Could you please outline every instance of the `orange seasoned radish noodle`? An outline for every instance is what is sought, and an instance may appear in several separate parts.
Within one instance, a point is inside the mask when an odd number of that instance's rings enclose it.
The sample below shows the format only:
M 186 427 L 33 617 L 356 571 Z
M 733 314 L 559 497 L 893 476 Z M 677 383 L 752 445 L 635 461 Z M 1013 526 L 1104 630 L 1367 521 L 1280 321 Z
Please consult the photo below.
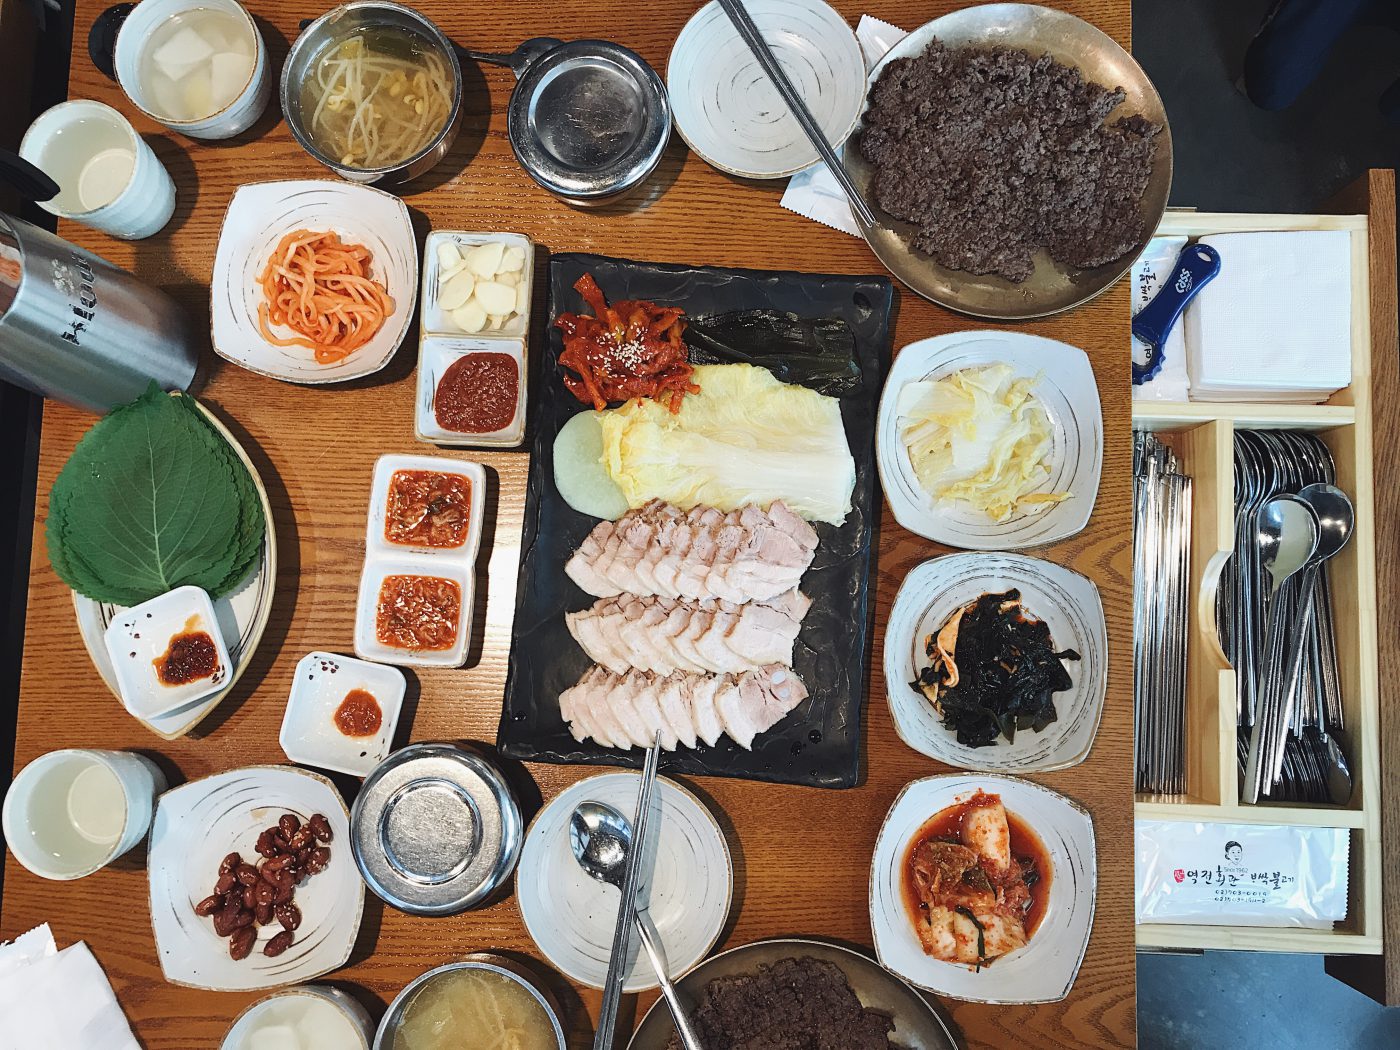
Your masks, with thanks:
M 362 245 L 343 243 L 336 233 L 299 229 L 282 238 L 259 278 L 264 297 L 258 309 L 261 334 L 275 346 L 300 346 L 313 350 L 318 364 L 330 364 L 340 361 L 370 341 L 394 309 L 394 301 L 383 285 L 369 277 L 370 251 Z M 298 335 L 290 338 L 280 337 L 272 331 L 271 324 L 286 326 Z

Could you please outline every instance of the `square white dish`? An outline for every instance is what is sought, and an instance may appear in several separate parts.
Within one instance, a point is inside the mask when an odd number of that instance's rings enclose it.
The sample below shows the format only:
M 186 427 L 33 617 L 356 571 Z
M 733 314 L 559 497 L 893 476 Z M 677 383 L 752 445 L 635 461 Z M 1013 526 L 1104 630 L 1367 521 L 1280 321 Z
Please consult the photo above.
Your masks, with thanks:
M 1057 542 L 1081 532 L 1091 517 L 1099 488 L 1104 440 L 1100 399 L 1094 374 L 1086 353 L 1075 347 L 1039 336 L 1007 331 L 969 331 L 920 340 L 903 348 L 894 359 L 881 395 L 876 428 L 877 464 L 884 493 L 897 522 L 912 532 L 945 545 L 971 550 L 1012 550 Z M 910 382 L 941 378 L 961 370 L 1001 363 L 1011 366 L 1014 376 L 1033 377 L 1032 392 L 1047 413 L 1053 434 L 1048 477 L 1039 492 L 1070 491 L 1072 496 L 1037 513 L 1018 511 L 1002 523 L 967 505 L 938 506 L 920 484 L 900 434 L 897 407 L 901 389 Z
M 1042 772 L 1072 767 L 1085 760 L 1092 747 L 1104 708 L 1108 665 L 1107 630 L 1100 595 L 1091 580 L 1058 564 L 1017 554 L 982 552 L 946 555 L 917 565 L 902 582 L 887 623 L 883 656 L 886 691 L 898 736 L 911 748 L 950 766 L 985 772 L 1013 773 Z M 1047 623 L 1057 651 L 1074 649 L 1081 659 L 1063 661 L 1073 688 L 1054 694 L 1057 719 L 1040 732 L 1020 730 L 1010 744 L 1002 736 L 989 746 L 973 748 L 960 743 L 924 694 L 912 684 L 928 663 L 923 640 L 941 627 L 956 610 L 986 593 L 1000 593 L 1012 588 L 1020 589 L 1026 614 Z
M 289 761 L 363 777 L 390 753 L 407 686 L 403 673 L 395 667 L 318 651 L 307 654 L 297 665 L 278 740 Z M 370 693 L 378 703 L 382 721 L 376 733 L 362 737 L 350 737 L 339 731 L 335 723 L 336 710 L 349 692 L 358 689 Z
M 421 441 L 443 445 L 482 447 L 509 447 L 517 445 L 523 440 L 526 426 L 527 380 L 525 342 L 520 339 L 486 338 L 479 336 L 454 337 L 426 335 L 421 340 L 415 404 L 415 434 Z M 491 433 L 466 433 L 447 429 L 439 424 L 434 407 L 436 387 L 446 371 L 459 359 L 473 353 L 505 353 L 515 360 L 518 371 L 518 390 L 515 414 L 509 426 Z
M 340 382 L 372 374 L 385 366 L 407 337 L 417 303 L 419 270 L 417 242 L 406 204 L 398 197 L 372 187 L 331 180 L 296 180 L 243 185 L 235 192 L 225 215 L 215 256 L 210 307 L 212 344 L 219 356 L 260 374 L 292 383 L 317 384 Z M 297 346 L 281 347 L 269 343 L 260 332 L 258 309 L 264 298 L 258 279 L 279 241 L 288 233 L 300 229 L 337 232 L 344 242 L 364 245 L 371 253 L 370 276 L 383 284 L 394 303 L 394 311 L 368 343 L 340 361 L 324 365 L 316 363 L 312 350 Z M 290 329 L 272 328 L 281 336 L 293 335 Z
M 232 661 L 209 593 L 196 586 L 181 586 L 114 616 L 102 637 L 115 676 L 118 695 L 127 711 L 142 720 L 152 719 L 198 701 L 225 688 L 232 673 Z M 215 672 L 210 676 L 179 685 L 162 685 L 154 663 L 166 652 L 173 637 L 184 632 L 206 632 L 213 641 L 217 652 Z
M 431 232 L 426 239 L 423 267 L 421 330 L 424 336 L 443 335 L 451 337 L 524 340 L 529 330 L 530 308 L 533 294 L 534 248 L 528 237 L 520 234 L 501 232 L 472 232 L 440 230 Z M 469 334 L 454 324 L 439 304 L 439 278 L 442 272 L 438 254 L 438 245 L 452 242 L 464 255 L 467 249 L 498 241 L 507 247 L 519 247 L 525 255 L 519 279 L 525 288 L 523 313 L 518 313 L 497 330 Z
M 1028 780 L 984 774 L 953 774 L 927 778 L 909 783 L 895 800 L 879 832 L 872 862 L 870 885 L 870 915 L 877 957 L 883 966 L 925 991 L 966 1001 L 993 1004 L 1021 1004 L 1059 1001 L 1069 995 L 1088 944 L 1096 902 L 1096 844 L 1091 815 L 1076 802 Z M 1008 813 L 1018 818 L 1040 838 L 1051 868 L 1048 906 L 1026 945 L 981 968 L 940 960 L 925 953 L 908 912 L 903 868 L 910 842 L 933 816 L 981 791 L 999 795 Z
M 486 475 L 484 467 L 480 464 L 443 456 L 439 457 L 385 454 L 376 461 L 372 481 L 366 539 L 367 557 L 394 556 L 406 553 L 421 554 L 435 559 L 446 558 L 471 564 L 475 562 L 479 550 L 485 501 Z M 465 540 L 460 546 L 449 548 L 391 543 L 384 537 L 390 482 L 398 471 L 427 471 L 461 475 L 470 482 L 470 520 Z
M 346 964 L 354 945 L 363 912 L 364 888 L 350 848 L 348 810 L 334 785 L 322 775 L 281 764 L 231 770 L 178 786 L 159 797 L 153 822 L 148 857 L 150 909 L 158 959 L 165 979 L 176 985 L 221 991 L 252 991 L 306 982 Z M 297 887 L 294 899 L 303 916 L 290 949 L 271 959 L 262 952 L 267 941 L 282 928 L 275 923 L 262 927 L 251 955 L 241 962 L 230 959 L 228 938 L 216 935 L 210 920 L 194 915 L 193 906 L 210 893 L 224 855 L 237 850 L 248 864 L 259 858 L 254 848 L 259 835 L 286 813 L 294 813 L 304 824 L 315 812 L 326 816 L 333 833 L 329 866 Z
M 474 595 L 474 573 L 472 565 L 441 558 L 405 554 L 393 557 L 369 558 L 365 563 L 358 592 L 354 637 L 355 654 L 363 659 L 402 666 L 459 667 L 465 660 L 469 643 Z M 451 580 L 458 584 L 461 597 L 456 639 L 451 649 L 416 651 L 383 645 L 376 636 L 376 614 L 381 586 L 386 577 L 394 575 L 431 576 Z

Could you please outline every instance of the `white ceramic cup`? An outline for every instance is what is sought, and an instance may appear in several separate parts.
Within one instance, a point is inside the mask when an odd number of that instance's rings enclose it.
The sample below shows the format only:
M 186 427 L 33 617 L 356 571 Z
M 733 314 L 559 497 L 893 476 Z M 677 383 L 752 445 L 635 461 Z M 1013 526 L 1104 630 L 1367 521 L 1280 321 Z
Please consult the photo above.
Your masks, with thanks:
M 264 1025 L 296 1027 L 299 1022 L 313 1024 L 323 1043 L 329 1044 L 334 1037 L 336 1050 L 369 1050 L 374 1029 L 372 1018 L 360 1003 L 343 991 L 328 985 L 307 984 L 279 990 L 253 1003 L 240 1014 L 220 1044 L 220 1050 L 249 1050 L 258 1044 L 254 1042 Z M 326 1031 L 326 1003 L 342 1016 L 343 1023 L 336 1023 L 334 1030 Z
M 128 98 L 147 116 L 171 129 L 194 138 L 212 140 L 229 138 L 247 129 L 263 114 L 271 95 L 272 81 L 266 45 L 253 19 L 236 0 L 141 0 L 126 18 L 117 35 L 113 57 L 117 81 Z M 245 86 L 233 100 L 213 114 L 195 119 L 177 119 L 164 112 L 153 95 L 142 85 L 141 64 L 144 50 L 162 24 L 171 19 L 200 9 L 225 12 L 247 26 L 254 52 L 253 69 Z
M 14 779 L 3 803 L 3 830 L 11 851 L 24 867 L 43 878 L 66 881 L 88 876 L 135 847 L 145 837 L 152 821 L 155 797 L 167 787 L 165 776 L 153 762 L 137 753 L 67 748 L 46 754 L 29 763 Z
M 78 221 L 121 239 L 139 239 L 151 236 L 168 224 L 176 204 L 173 180 L 150 147 L 120 113 L 105 104 L 89 100 L 75 100 L 59 104 L 40 115 L 28 129 L 20 145 L 20 156 L 52 178 L 60 187 L 59 195 L 39 205 L 53 214 Z

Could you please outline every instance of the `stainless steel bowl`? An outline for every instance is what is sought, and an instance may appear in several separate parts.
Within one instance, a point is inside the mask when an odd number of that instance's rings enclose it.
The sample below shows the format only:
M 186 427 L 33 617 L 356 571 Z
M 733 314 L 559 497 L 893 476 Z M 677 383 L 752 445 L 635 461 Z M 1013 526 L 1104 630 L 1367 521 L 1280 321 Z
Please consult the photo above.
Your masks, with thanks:
M 455 46 L 431 20 L 410 7 L 384 0 L 354 0 L 331 10 L 311 23 L 294 42 L 283 67 L 279 91 L 282 108 L 294 138 L 311 156 L 343 178 L 356 183 L 403 184 L 430 170 L 443 158 L 457 136 L 462 118 L 463 77 Z M 410 30 L 437 47 L 447 63 L 453 80 L 451 107 L 446 124 L 422 150 L 397 164 L 376 168 L 347 167 L 317 148 L 306 122 L 308 117 L 301 109 L 303 85 L 327 50 L 339 44 L 347 34 L 365 27 L 398 27 Z
M 374 1038 L 373 1050 L 393 1050 L 396 1035 L 409 1005 L 419 990 L 432 980 L 447 972 L 469 969 L 483 970 L 498 974 L 522 986 L 543 1008 L 552 1025 L 559 1050 L 567 1050 L 567 1042 L 557 1009 L 552 999 L 536 982 L 536 978 L 524 967 L 510 959 L 487 953 L 468 955 L 462 961 L 443 965 L 426 972 L 408 984 L 393 1001 L 380 1024 Z

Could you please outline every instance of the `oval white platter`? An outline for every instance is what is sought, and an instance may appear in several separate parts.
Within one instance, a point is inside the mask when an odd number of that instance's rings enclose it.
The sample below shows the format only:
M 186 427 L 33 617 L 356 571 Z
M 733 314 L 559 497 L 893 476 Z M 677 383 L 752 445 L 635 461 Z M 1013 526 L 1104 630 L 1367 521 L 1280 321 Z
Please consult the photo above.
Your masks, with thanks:
M 918 987 L 942 996 L 988 1004 L 1019 1004 L 1060 1001 L 1069 994 L 1086 950 L 1096 903 L 1096 844 L 1091 815 L 1076 802 L 1028 780 L 985 774 L 954 774 L 926 778 L 908 784 L 896 799 L 881 828 L 874 853 L 870 882 L 870 916 L 879 963 Z M 1043 917 L 1025 946 L 980 969 L 934 958 L 924 953 L 905 902 L 903 867 L 909 843 L 927 821 L 941 811 L 968 798 L 980 790 L 1000 795 L 1007 811 L 1032 829 L 1043 844 L 1051 866 L 1050 900 Z
M 1077 572 L 1047 561 L 1016 554 L 962 553 L 932 559 L 912 569 L 901 586 L 890 613 L 883 650 L 886 691 L 898 735 L 913 749 L 954 767 L 985 772 L 1025 773 L 1062 769 L 1081 763 L 1090 752 L 1103 711 L 1107 678 L 1108 644 L 1105 618 L 1099 593 L 1092 582 Z M 986 593 L 997 593 L 1019 588 L 1025 613 L 1047 623 L 1056 651 L 1073 648 L 1081 658 L 1063 662 L 1073 684 L 1070 690 L 1054 694 L 1057 719 L 1040 732 L 1019 731 L 1011 744 L 1001 737 L 989 746 L 974 748 L 959 743 L 954 732 L 943 727 L 940 716 L 923 693 L 912 684 L 929 661 L 923 644 L 928 635 L 936 632 L 956 610 Z
M 417 303 L 419 268 L 417 242 L 406 205 L 400 198 L 372 187 L 328 180 L 295 180 L 243 185 L 236 191 L 225 214 L 214 262 L 210 308 L 212 345 L 219 356 L 259 374 L 297 384 L 339 383 L 371 374 L 386 366 L 409 332 Z M 258 279 L 280 240 L 290 232 L 300 229 L 335 232 L 347 243 L 364 245 L 371 253 L 370 276 L 383 285 L 394 302 L 394 311 L 367 343 L 338 362 L 318 364 L 311 349 L 297 346 L 278 347 L 264 339 L 259 324 L 259 305 L 265 299 Z M 296 333 L 273 325 L 273 331 L 286 338 Z
M 612 773 L 591 777 L 569 787 L 540 812 L 527 831 L 516 876 L 517 904 L 532 938 L 551 963 L 572 980 L 592 988 L 602 988 L 607 973 L 619 903 L 618 891 L 588 876 L 575 859 L 569 841 L 569 818 L 581 801 L 597 801 L 611 806 L 633 820 L 640 775 L 633 773 Z M 732 905 L 733 871 L 729 849 L 718 823 L 703 803 L 681 785 L 660 776 L 654 796 L 661 809 L 652 816 L 652 829 L 659 828 L 650 892 L 639 897 L 639 907 L 647 904 L 672 972 L 680 975 L 702 960 L 718 940 Z M 635 934 L 631 942 L 636 953 L 623 988 L 630 994 L 659 986 Z
M 1102 464 L 1103 434 L 1101 405 L 1092 366 L 1082 350 L 1061 342 L 1017 332 L 982 331 L 957 333 L 921 340 L 904 347 L 896 356 L 883 389 L 876 428 L 877 461 L 882 487 L 897 522 L 909 531 L 949 546 L 972 550 L 1010 550 L 1052 543 L 1077 534 L 1088 522 L 1096 500 Z M 1000 363 L 1011 365 L 1014 375 L 1036 378 L 1031 391 L 1047 411 L 1053 434 L 1049 478 L 1037 491 L 1070 491 L 1073 496 L 1038 513 L 1018 512 L 999 524 L 980 511 L 965 505 L 938 507 L 919 482 L 899 432 L 897 407 L 900 391 L 907 383 L 941 378 L 957 371 Z
M 794 174 L 816 163 L 819 155 L 718 2 L 702 6 L 681 31 L 673 47 L 667 69 L 667 83 L 677 130 L 696 154 L 717 169 L 747 178 L 776 178 Z M 838 150 L 854 128 L 865 102 L 865 60 L 853 31 L 840 14 L 821 0 L 746 0 L 747 10 L 834 149 Z
M 160 796 L 152 825 L 148 858 L 151 918 L 158 958 L 165 980 L 177 985 L 223 991 L 252 991 L 305 982 L 339 967 L 347 961 L 356 940 L 363 910 L 364 886 L 354 862 L 349 839 L 349 814 L 339 793 L 328 778 L 296 767 L 271 765 L 237 769 L 181 785 Z M 251 956 L 238 962 L 229 957 L 228 940 L 215 934 L 211 920 L 194 915 L 193 906 L 211 893 L 223 857 L 237 850 L 249 864 L 258 859 L 254 847 L 259 834 L 286 813 L 296 814 L 304 822 L 317 812 L 325 814 L 333 832 L 329 867 L 298 885 L 294 899 L 303 916 L 290 949 L 273 959 L 263 955 L 263 945 L 282 928 L 275 923 L 263 928 Z
M 214 602 L 215 613 L 234 668 L 226 688 L 198 701 L 151 719 L 138 719 L 160 737 L 171 741 L 187 734 L 231 691 L 247 668 L 267 626 L 275 589 L 277 558 L 275 530 L 267 491 L 252 461 L 235 437 L 207 407 L 195 400 L 202 414 L 227 442 L 248 471 L 263 509 L 265 528 L 260 562 L 236 591 Z M 73 602 L 81 637 L 89 655 L 107 687 L 117 696 L 116 677 L 103 639 L 107 628 L 127 607 L 98 602 L 73 592 Z

